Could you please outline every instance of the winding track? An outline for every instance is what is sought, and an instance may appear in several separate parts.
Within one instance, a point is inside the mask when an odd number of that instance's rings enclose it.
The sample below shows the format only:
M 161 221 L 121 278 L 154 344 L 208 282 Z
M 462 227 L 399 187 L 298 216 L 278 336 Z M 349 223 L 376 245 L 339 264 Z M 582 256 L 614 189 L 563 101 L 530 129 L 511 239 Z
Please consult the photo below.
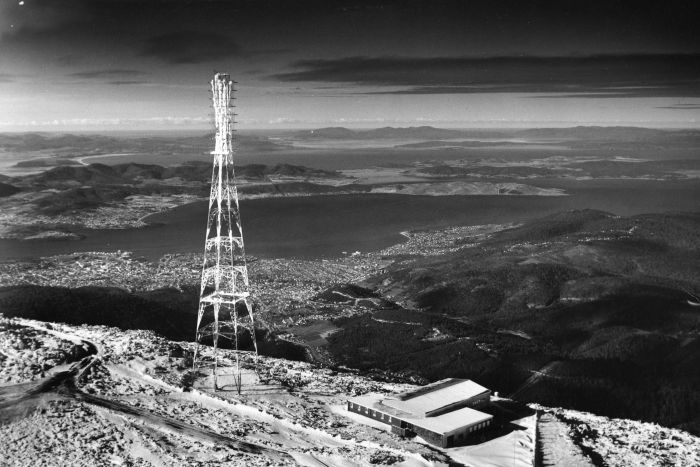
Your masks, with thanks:
M 51 398 L 80 401 L 102 410 L 106 410 L 128 421 L 135 419 L 157 430 L 178 434 L 209 444 L 222 445 L 241 452 L 251 454 L 262 454 L 274 460 L 292 462 L 302 465 L 317 465 L 325 463 L 314 454 L 298 452 L 292 448 L 289 453 L 259 444 L 251 443 L 235 437 L 226 436 L 204 428 L 200 428 L 167 416 L 155 414 L 147 410 L 81 391 L 75 384 L 92 365 L 101 361 L 103 353 L 100 347 L 78 335 L 57 330 L 34 321 L 20 319 L 21 324 L 35 328 L 73 342 L 78 347 L 89 348 L 92 353 L 72 365 L 69 370 L 60 372 L 38 381 L 0 388 L 0 420 L 9 420 L 26 416 L 37 408 L 42 401 Z M 302 439 L 312 438 L 326 446 L 360 446 L 370 449 L 379 449 L 410 458 L 418 465 L 430 465 L 420 454 L 366 440 L 345 439 L 329 433 L 320 428 L 307 427 L 290 420 L 279 419 L 257 406 L 230 402 L 201 391 L 195 390 L 182 395 L 212 407 L 223 408 L 234 414 L 273 424 Z M 129 376 L 150 384 L 162 384 L 179 393 L 180 389 L 163 382 L 152 381 L 147 375 L 133 374 Z M 23 407 L 20 411 L 12 410 L 19 406 Z
M 270 458 L 292 460 L 290 454 L 264 446 L 223 435 L 210 430 L 197 427 L 170 417 L 154 414 L 146 410 L 98 396 L 82 392 L 75 384 L 76 378 L 81 378 L 85 371 L 99 360 L 96 347 L 90 343 L 93 351 L 90 355 L 73 364 L 69 370 L 59 372 L 35 382 L 8 386 L 0 388 L 0 420 L 8 421 L 24 416 L 35 409 L 47 395 L 62 399 L 71 399 L 113 411 L 120 415 L 134 417 L 158 429 L 173 432 L 201 441 L 218 445 L 223 445 L 235 450 L 251 454 L 264 454 Z

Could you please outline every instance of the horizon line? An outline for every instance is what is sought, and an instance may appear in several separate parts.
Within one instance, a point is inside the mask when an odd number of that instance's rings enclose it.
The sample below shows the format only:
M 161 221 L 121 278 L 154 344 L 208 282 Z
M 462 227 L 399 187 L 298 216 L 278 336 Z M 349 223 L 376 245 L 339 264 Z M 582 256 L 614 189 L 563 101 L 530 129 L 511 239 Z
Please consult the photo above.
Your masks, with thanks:
M 236 128 L 234 132 L 261 131 L 292 131 L 315 130 L 330 128 L 342 128 L 350 130 L 368 130 L 388 128 L 430 128 L 450 130 L 508 130 L 531 129 L 542 129 L 593 128 L 629 128 L 671 130 L 700 130 L 700 124 L 693 122 L 659 122 L 655 124 L 647 124 L 640 122 L 582 122 L 578 123 L 562 122 L 543 122 L 536 124 L 522 124 L 518 123 L 501 125 L 491 124 L 467 126 L 457 125 L 438 125 L 422 124 L 418 122 L 404 125 L 393 123 L 394 124 L 368 126 L 364 125 L 321 124 L 317 125 L 257 126 L 248 126 Z M 44 127 L 23 126 L 19 128 L 0 128 L 0 134 L 13 133 L 50 133 L 61 134 L 72 133 L 76 134 L 85 133 L 143 133 L 152 132 L 165 133 L 188 132 L 204 132 L 213 131 L 213 127 L 195 126 L 138 128 L 134 127 L 117 128 L 113 126 L 98 128 L 78 128 L 70 127 L 60 128 L 48 126 Z

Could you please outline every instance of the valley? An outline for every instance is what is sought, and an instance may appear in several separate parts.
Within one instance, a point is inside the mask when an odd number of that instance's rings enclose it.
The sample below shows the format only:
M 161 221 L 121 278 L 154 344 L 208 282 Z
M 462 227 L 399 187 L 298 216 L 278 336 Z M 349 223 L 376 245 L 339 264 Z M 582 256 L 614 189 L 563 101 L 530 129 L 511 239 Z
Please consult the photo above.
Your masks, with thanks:
M 261 365 L 249 395 L 212 391 L 207 370 L 190 371 L 200 281 L 202 247 L 211 165 L 197 149 L 210 143 L 203 135 L 171 139 L 24 135 L 4 140 L 5 150 L 23 152 L 25 158 L 0 179 L 0 314 L 0 413 L 5 418 L 0 427 L 17 441 L 4 454 L 20 463 L 27 452 L 43 460 L 42 442 L 69 462 L 111 462 L 118 465 L 175 465 L 194 462 L 191 452 L 207 452 L 207 461 L 238 465 L 370 465 L 491 465 L 550 465 L 569 461 L 582 465 L 619 465 L 632 458 L 637 465 L 695 465 L 698 461 L 700 358 L 700 264 L 696 132 L 608 129 L 469 132 L 424 128 L 363 131 L 332 128 L 306 132 L 259 133 L 241 138 L 245 153 L 236 169 Z M 348 398 L 369 392 L 393 393 L 448 377 L 470 378 L 498 393 L 493 407 L 512 407 L 532 417 L 484 442 L 439 451 L 419 438 L 403 439 L 350 416 L 343 405 Z M 67 439 L 65 433 L 87 433 L 98 423 L 103 436 Z M 240 343 L 250 351 L 253 335 L 242 333 Z M 499 455 L 517 444 L 512 459 Z

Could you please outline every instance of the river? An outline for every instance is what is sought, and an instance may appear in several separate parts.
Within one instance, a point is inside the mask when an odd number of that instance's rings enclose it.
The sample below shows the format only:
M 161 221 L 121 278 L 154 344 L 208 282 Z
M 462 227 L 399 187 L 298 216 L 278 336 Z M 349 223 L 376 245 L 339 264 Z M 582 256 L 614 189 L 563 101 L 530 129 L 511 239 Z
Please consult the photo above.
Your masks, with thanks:
M 382 194 L 342 195 L 272 198 L 240 201 L 247 253 L 255 256 L 312 258 L 335 257 L 347 252 L 377 250 L 405 240 L 399 233 L 407 230 L 462 225 L 517 222 L 564 210 L 588 208 L 599 209 L 621 215 L 671 211 L 697 211 L 700 197 L 700 184 L 694 181 L 669 182 L 634 180 L 556 181 L 537 181 L 539 186 L 555 186 L 564 188 L 571 195 L 556 197 L 532 196 L 421 196 Z M 0 240 L 0 259 L 37 257 L 81 251 L 131 251 L 138 255 L 154 260 L 166 253 L 199 252 L 203 250 L 207 202 L 196 202 L 147 217 L 150 226 L 140 229 L 110 230 L 76 230 L 87 238 L 79 241 L 38 240 L 34 241 Z

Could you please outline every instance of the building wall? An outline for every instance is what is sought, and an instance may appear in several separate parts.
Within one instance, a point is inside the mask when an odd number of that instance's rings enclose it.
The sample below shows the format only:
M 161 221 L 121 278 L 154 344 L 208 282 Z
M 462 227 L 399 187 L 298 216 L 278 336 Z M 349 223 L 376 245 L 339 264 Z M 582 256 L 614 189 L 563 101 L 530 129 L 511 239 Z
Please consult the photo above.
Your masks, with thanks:
M 466 426 L 461 430 L 445 435 L 431 431 L 404 421 L 399 418 L 395 417 L 372 408 L 348 401 L 347 406 L 348 411 L 385 423 L 391 426 L 391 432 L 401 436 L 409 436 L 415 434 L 420 436 L 427 441 L 441 447 L 450 447 L 459 444 L 473 434 L 490 426 L 491 420 L 486 421 L 472 426 Z
M 442 447 L 446 447 L 447 437 L 443 436 L 442 434 L 433 432 L 429 430 L 416 426 L 409 424 L 408 430 L 420 436 L 427 441 L 438 446 Z
M 451 433 L 450 436 L 445 436 L 446 444 L 442 447 L 448 447 L 452 446 L 457 445 L 464 441 L 471 436 L 486 429 L 491 426 L 492 419 L 474 425 L 465 427 L 461 430 Z
M 397 418 L 381 412 L 374 409 L 350 402 L 348 402 L 347 405 L 348 411 L 359 414 L 372 419 L 380 421 L 389 425 L 399 425 L 401 421 Z
M 439 446 L 444 447 L 444 443 L 447 438 L 442 435 L 406 422 L 398 418 L 359 404 L 348 402 L 347 405 L 348 411 L 359 414 L 372 419 L 391 425 L 391 431 L 396 434 L 402 436 L 408 436 L 416 434 L 422 437 L 427 441 Z

